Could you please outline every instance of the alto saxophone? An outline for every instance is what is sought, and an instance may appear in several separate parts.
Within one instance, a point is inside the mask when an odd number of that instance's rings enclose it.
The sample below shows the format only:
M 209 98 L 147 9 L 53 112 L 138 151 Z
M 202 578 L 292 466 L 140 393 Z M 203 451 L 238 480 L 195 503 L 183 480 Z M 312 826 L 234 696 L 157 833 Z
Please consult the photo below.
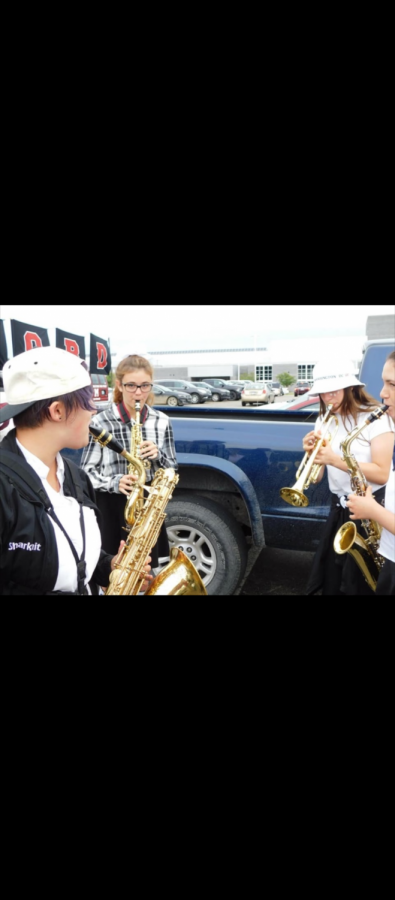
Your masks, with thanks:
M 129 528 L 126 542 L 119 555 L 110 576 L 106 596 L 112 595 L 117 596 L 138 594 L 146 577 L 143 567 L 152 547 L 156 544 L 162 524 L 166 516 L 165 509 L 180 478 L 174 468 L 160 469 L 156 473 L 150 487 L 145 487 L 149 497 L 142 503 L 136 502 L 133 507 L 133 523 Z M 178 548 L 173 547 L 170 554 L 171 560 L 152 581 L 144 596 L 175 595 L 208 595 L 202 580 L 191 560 Z M 111 449 L 123 456 L 137 469 L 136 460 L 140 465 L 139 480 L 136 484 L 136 498 L 141 501 L 140 492 L 145 480 L 145 472 L 142 462 L 128 452 L 114 439 L 113 435 L 90 425 L 89 429 L 94 439 L 104 446 L 111 444 Z
M 378 574 L 384 563 L 384 558 L 378 553 L 378 549 L 382 528 L 376 520 L 361 519 L 361 523 L 367 535 L 366 540 L 360 535 L 354 522 L 350 521 L 344 523 L 338 530 L 335 536 L 333 546 L 336 553 L 340 554 L 349 553 L 357 564 L 371 590 L 376 591 Z M 385 405 L 375 409 L 360 427 L 356 426 L 341 444 L 342 458 L 346 463 L 351 479 L 351 492 L 364 496 L 367 488 L 367 481 L 356 460 L 355 456 L 350 453 L 350 445 L 366 426 L 383 415 L 389 407 Z

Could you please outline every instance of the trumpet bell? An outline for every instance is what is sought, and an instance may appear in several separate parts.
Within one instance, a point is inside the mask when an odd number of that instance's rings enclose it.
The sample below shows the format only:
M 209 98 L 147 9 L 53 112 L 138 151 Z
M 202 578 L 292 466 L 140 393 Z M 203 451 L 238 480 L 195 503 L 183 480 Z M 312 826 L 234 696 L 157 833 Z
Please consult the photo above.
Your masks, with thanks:
M 309 501 L 305 494 L 301 491 L 293 487 L 283 487 L 280 491 L 280 497 L 288 503 L 295 507 L 305 507 L 309 505 Z
M 207 592 L 200 576 L 190 559 L 178 548 L 172 547 L 170 554 L 170 563 L 161 570 L 158 575 L 154 578 L 144 596 L 167 596 L 174 595 L 179 596 L 184 595 L 207 596 Z

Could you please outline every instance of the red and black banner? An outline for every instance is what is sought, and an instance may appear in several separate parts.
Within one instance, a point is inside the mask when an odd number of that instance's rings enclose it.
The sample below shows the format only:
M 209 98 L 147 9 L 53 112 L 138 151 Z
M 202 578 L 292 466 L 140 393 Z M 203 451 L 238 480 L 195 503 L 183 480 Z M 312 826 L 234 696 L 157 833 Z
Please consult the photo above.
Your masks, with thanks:
M 2 369 L 5 363 L 8 359 L 6 339 L 4 325 L 4 321 L 0 319 L 0 370 Z
M 56 327 L 56 347 L 67 351 L 85 360 L 85 338 L 82 336 L 74 334 L 68 331 L 64 331 Z
M 90 362 L 89 369 L 91 374 L 110 374 L 111 370 L 111 358 L 109 341 L 107 341 L 91 333 L 90 338 Z
M 11 330 L 13 350 L 13 357 L 24 352 L 37 347 L 50 346 L 47 329 L 37 326 L 31 325 L 15 320 L 11 319 Z

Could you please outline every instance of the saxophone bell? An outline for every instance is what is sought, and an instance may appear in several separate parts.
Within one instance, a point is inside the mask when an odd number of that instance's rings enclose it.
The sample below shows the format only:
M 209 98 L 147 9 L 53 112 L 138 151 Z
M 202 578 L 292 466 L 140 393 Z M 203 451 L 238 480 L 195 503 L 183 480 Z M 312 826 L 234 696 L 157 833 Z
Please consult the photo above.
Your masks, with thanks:
M 335 536 L 333 546 L 336 553 L 342 555 L 348 552 L 360 569 L 368 585 L 372 591 L 376 591 L 378 572 L 378 565 L 376 556 L 369 544 L 358 532 L 357 528 L 354 522 L 350 521 L 344 523 L 338 530 Z
M 170 562 L 159 573 L 152 581 L 144 596 L 167 596 L 174 595 L 179 596 L 184 595 L 207 596 L 207 592 L 197 570 L 189 558 L 178 547 L 172 547 L 170 554 Z

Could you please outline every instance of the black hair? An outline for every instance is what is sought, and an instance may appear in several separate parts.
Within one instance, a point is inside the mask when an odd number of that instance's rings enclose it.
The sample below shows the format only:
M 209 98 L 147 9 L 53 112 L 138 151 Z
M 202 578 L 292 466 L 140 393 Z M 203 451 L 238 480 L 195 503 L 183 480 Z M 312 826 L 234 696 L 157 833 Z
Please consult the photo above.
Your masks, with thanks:
M 49 408 L 54 401 L 62 401 L 65 407 L 66 420 L 72 412 L 78 408 L 82 408 L 88 411 L 96 411 L 96 407 L 93 403 L 94 389 L 92 385 L 89 385 L 72 392 L 62 395 L 43 400 L 37 401 L 24 411 L 13 417 L 14 424 L 18 428 L 32 428 L 39 427 L 47 418 L 49 421 L 51 417 Z M 82 360 L 81 364 L 87 371 L 88 369 L 86 362 Z

